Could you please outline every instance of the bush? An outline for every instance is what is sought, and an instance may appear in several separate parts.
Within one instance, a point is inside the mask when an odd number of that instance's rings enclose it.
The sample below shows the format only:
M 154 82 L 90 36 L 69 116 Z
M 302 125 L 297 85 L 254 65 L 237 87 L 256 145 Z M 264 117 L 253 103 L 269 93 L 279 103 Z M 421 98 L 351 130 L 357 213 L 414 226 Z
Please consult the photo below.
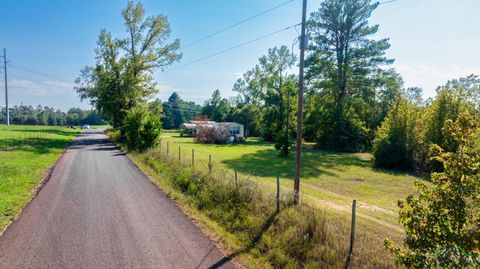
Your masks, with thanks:
M 134 150 L 143 151 L 157 144 L 162 132 L 160 117 L 150 110 L 145 106 L 138 106 L 128 111 L 122 131 L 122 135 L 129 150 Z
M 400 223 L 405 226 L 406 236 L 403 245 L 398 245 L 389 240 L 385 242 L 387 249 L 393 253 L 398 263 L 410 268 L 480 268 L 480 195 L 480 161 L 479 146 L 480 124 L 467 114 L 461 114 L 456 122 L 447 119 L 444 129 L 447 140 L 453 140 L 459 145 L 455 151 L 449 151 L 437 146 L 433 157 L 443 165 L 443 173 L 432 173 L 431 178 L 433 184 L 429 186 L 421 182 L 416 182 L 418 189 L 418 198 L 410 194 L 405 200 L 399 201 L 400 213 Z
M 199 124 L 197 133 L 195 137 L 195 141 L 199 143 L 214 144 L 221 144 L 226 142 L 226 138 L 229 134 L 224 131 L 217 129 L 210 126 L 204 125 Z

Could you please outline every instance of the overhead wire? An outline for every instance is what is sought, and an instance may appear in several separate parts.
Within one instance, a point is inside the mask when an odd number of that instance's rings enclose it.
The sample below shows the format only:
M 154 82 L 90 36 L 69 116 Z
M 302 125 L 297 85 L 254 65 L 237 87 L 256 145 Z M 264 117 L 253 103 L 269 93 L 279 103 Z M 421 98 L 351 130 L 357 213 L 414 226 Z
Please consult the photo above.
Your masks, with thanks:
M 290 3 L 296 1 L 294 0 L 289 0 L 287 1 L 282 3 L 269 9 L 252 16 L 239 22 L 233 24 L 215 32 L 190 43 L 182 47 L 182 49 L 187 48 L 199 43 L 219 34 L 229 30 L 235 27 L 254 19 L 271 12 Z
M 291 29 L 301 24 L 297 24 L 290 26 L 265 35 L 259 37 L 242 43 L 234 46 L 206 56 L 200 58 L 183 65 L 168 70 L 162 73 L 167 73 L 175 70 L 180 69 L 205 60 L 219 55 L 230 51 L 249 44 L 269 37 L 277 34 L 284 31 Z

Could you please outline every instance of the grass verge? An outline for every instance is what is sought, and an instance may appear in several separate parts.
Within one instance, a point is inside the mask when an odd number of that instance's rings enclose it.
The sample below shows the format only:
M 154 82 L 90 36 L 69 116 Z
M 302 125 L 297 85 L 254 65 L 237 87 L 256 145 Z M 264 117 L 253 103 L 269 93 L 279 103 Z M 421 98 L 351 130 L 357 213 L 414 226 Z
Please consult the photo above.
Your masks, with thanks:
M 271 191 L 250 178 L 243 177 L 236 182 L 233 176 L 220 168 L 210 170 L 201 164 L 195 169 L 174 157 L 172 153 L 168 156 L 157 148 L 143 153 L 128 153 L 131 159 L 162 189 L 173 199 L 213 237 L 227 247 L 229 255 L 226 260 L 236 258 L 248 268 L 343 268 L 349 246 L 350 220 L 348 214 L 338 214 L 338 211 L 327 208 L 321 210 L 306 203 L 296 206 L 292 205 L 289 193 L 282 193 L 281 211 L 276 211 L 275 197 Z M 350 268 L 390 268 L 395 267 L 392 259 L 383 248 L 383 240 L 387 230 L 381 232 L 365 229 L 372 224 L 360 220 L 353 261 Z
M 48 168 L 54 164 L 64 150 L 79 131 L 61 127 L 23 126 L 9 126 L 0 125 L 0 232 L 12 221 L 13 221 L 21 210 L 31 198 Z

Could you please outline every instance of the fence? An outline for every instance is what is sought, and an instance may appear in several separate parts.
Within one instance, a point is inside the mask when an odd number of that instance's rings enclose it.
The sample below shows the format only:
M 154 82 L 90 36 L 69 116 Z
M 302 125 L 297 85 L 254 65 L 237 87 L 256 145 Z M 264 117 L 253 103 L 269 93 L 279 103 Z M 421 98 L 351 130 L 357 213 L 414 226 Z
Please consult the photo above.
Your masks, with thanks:
M 189 166 L 193 169 L 208 169 L 209 173 L 219 172 L 224 174 L 234 187 L 238 189 L 240 177 L 237 169 L 228 170 L 228 169 L 221 165 L 215 164 L 210 153 L 190 147 L 187 147 L 183 145 L 177 145 L 169 141 L 159 143 L 157 150 L 164 156 L 173 160 L 176 160 L 184 165 Z M 269 192 L 268 188 L 263 190 L 263 194 L 275 201 L 276 212 L 281 210 L 282 202 L 286 205 L 293 203 L 293 191 L 282 191 L 280 181 L 280 176 L 276 176 L 276 188 L 274 192 Z M 345 269 L 349 268 L 352 260 L 355 240 L 356 214 L 356 208 L 357 200 L 352 200 L 352 209 L 350 233 L 350 241 L 349 248 L 344 267 Z M 247 175 L 247 179 L 241 179 L 248 182 L 252 176 Z M 251 187 L 259 183 L 260 182 L 252 182 Z M 178 150 L 171 150 L 176 148 Z
M 0 132 L 0 151 L 8 151 L 18 149 L 22 147 L 27 146 L 36 145 L 40 141 L 49 137 L 52 134 L 47 130 L 40 130 L 38 131 L 29 131 L 21 134 L 13 135 L 4 135 L 3 137 Z
M 252 180 L 253 176 L 248 173 L 243 173 L 243 176 L 237 168 L 229 169 L 215 161 L 212 155 L 205 151 L 183 145 L 179 145 L 172 142 L 166 142 L 162 141 L 157 147 L 157 150 L 164 156 L 182 163 L 183 165 L 191 167 L 193 169 L 207 169 L 209 173 L 221 173 L 234 187 L 238 188 L 240 181 L 245 182 L 247 186 L 253 186 L 259 183 Z M 262 188 L 263 194 L 271 198 L 277 208 L 280 209 L 282 203 L 287 204 L 291 203 L 291 199 L 293 198 L 293 191 L 282 190 L 280 182 L 280 177 L 276 177 L 276 190 L 272 191 L 267 188 Z

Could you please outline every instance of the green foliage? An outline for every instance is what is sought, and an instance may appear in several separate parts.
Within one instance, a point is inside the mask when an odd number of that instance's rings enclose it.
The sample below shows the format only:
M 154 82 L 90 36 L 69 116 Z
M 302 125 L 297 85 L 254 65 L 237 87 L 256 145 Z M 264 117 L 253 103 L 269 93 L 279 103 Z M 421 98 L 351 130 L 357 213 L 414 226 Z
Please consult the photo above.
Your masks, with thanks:
M 410 170 L 414 168 L 416 155 L 418 149 L 417 132 L 417 108 L 404 97 L 400 95 L 393 105 L 388 115 L 377 132 L 373 145 L 374 164 L 378 167 L 393 169 L 399 169 Z
M 221 97 L 221 92 L 217 88 L 212 94 L 211 98 L 206 101 L 202 109 L 201 114 L 209 119 L 209 120 L 219 122 L 223 122 L 228 120 L 229 115 L 231 111 L 231 105 L 227 99 Z
M 94 110 L 83 110 L 79 108 L 72 108 L 65 112 L 47 106 L 43 107 L 39 105 L 36 107 L 23 105 L 21 106 L 15 106 L 10 108 L 10 118 L 11 124 L 20 125 L 48 125 L 53 126 L 72 125 L 76 125 L 76 126 L 85 124 L 94 125 L 105 125 L 106 123 L 98 112 Z M 6 117 L 4 113 L 0 113 L 0 122 L 6 122 Z
M 344 261 L 345 250 L 337 249 L 336 241 L 331 239 L 327 227 L 326 216 L 317 210 L 304 204 L 293 208 L 290 194 L 283 199 L 280 212 L 276 212 L 272 198 L 268 195 L 254 182 L 240 178 L 237 187 L 234 182 L 228 179 L 231 175 L 226 174 L 225 171 L 215 170 L 211 173 L 201 170 L 194 170 L 154 150 L 141 155 L 141 161 L 163 177 L 193 205 L 201 212 L 237 238 L 243 248 L 237 253 L 248 253 L 261 257 L 265 257 L 267 262 L 274 268 L 318 268 L 339 267 Z
M 163 128 L 168 129 L 178 129 L 181 124 L 190 120 L 201 113 L 201 106 L 196 104 L 193 102 L 189 102 L 182 100 L 180 96 L 175 92 L 168 98 L 168 101 L 163 103 L 163 115 L 162 120 Z
M 444 129 L 445 139 L 458 143 L 454 151 L 445 150 L 435 144 L 433 157 L 443 165 L 443 172 L 431 174 L 433 184 L 430 188 L 423 183 L 417 181 L 418 197 L 410 195 L 403 201 L 399 201 L 400 213 L 400 221 L 405 227 L 407 237 L 401 247 L 386 239 L 386 246 L 395 256 L 398 263 L 411 268 L 476 268 L 480 267 L 480 200 L 480 163 L 479 144 L 480 128 L 479 122 L 475 120 L 467 113 L 462 113 L 455 122 L 447 119 Z
M 317 142 L 318 146 L 322 148 L 338 150 L 361 150 L 369 148 L 371 140 L 371 133 L 380 123 L 388 110 L 389 98 L 400 90 L 401 80 L 393 70 L 384 71 L 379 67 L 394 62 L 385 57 L 385 52 L 390 46 L 387 39 L 375 40 L 369 38 L 378 32 L 378 25 L 370 26 L 368 20 L 372 12 L 377 8 L 378 3 L 371 4 L 371 0 L 356 0 L 352 1 L 334 0 L 327 0 L 322 3 L 319 10 L 311 14 L 308 26 L 311 42 L 306 62 L 306 77 L 310 87 L 306 117 L 306 121 L 309 125 L 306 130 L 306 138 Z M 376 99 L 380 96 L 380 102 Z
M 288 134 L 285 130 L 281 130 L 277 135 L 275 143 L 275 150 L 276 148 L 279 152 L 280 150 L 281 155 L 286 156 L 292 151 L 294 143 L 295 143 L 295 138 L 291 132 L 288 132 Z
M 242 78 L 238 80 L 234 86 L 234 91 L 238 92 L 240 101 L 250 106 L 243 105 L 253 111 L 258 111 L 257 115 L 250 119 L 250 123 L 253 119 L 260 135 L 267 141 L 277 141 L 277 135 L 288 130 L 289 133 L 294 133 L 296 117 L 295 119 L 296 104 L 297 78 L 288 72 L 296 63 L 296 56 L 285 46 L 281 46 L 269 50 L 267 55 L 261 57 L 258 64 L 251 70 L 245 73 Z M 286 153 L 289 151 L 282 151 Z
M 131 150 L 143 151 L 157 144 L 160 138 L 162 132 L 162 128 L 159 115 L 151 111 L 145 106 L 137 106 L 129 111 L 126 116 L 124 125 L 122 128 L 122 133 L 124 136 L 127 147 Z
M 180 46 L 179 40 L 167 44 L 170 33 L 170 27 L 165 15 L 145 17 L 145 11 L 141 3 L 128 2 L 127 8 L 123 10 L 122 14 L 128 35 L 128 38 L 114 38 L 107 30 L 102 30 L 97 43 L 96 56 L 97 61 L 95 67 L 87 67 L 81 71 L 81 76 L 76 81 L 76 89 L 82 99 L 88 99 L 101 112 L 109 117 L 114 128 L 119 128 L 123 125 L 125 117 L 130 109 L 143 104 L 158 91 L 152 75 L 156 68 L 163 68 L 180 59 L 181 55 L 176 53 Z

